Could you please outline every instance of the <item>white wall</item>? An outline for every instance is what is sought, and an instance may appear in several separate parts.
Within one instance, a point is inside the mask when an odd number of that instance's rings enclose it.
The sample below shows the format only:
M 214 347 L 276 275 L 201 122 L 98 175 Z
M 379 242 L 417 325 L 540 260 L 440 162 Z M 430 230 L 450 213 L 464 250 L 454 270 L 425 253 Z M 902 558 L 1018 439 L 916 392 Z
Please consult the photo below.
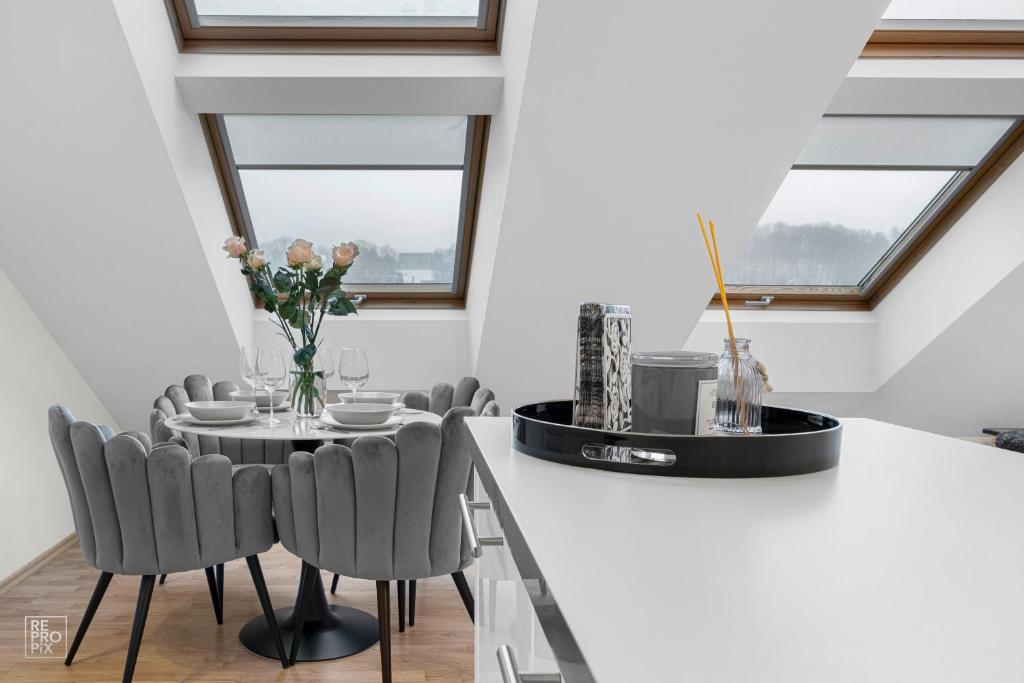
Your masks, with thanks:
M 877 325 L 873 313 L 864 311 L 759 311 L 740 310 L 731 312 L 735 331 L 738 336 L 751 338 L 751 354 L 766 364 L 772 384 L 777 392 L 872 392 L 876 389 Z M 719 310 L 708 310 L 704 314 L 683 346 L 686 350 L 721 352 L 726 331 L 724 313 Z
M 0 430 L 3 434 L 3 446 L 0 452 L 0 519 L 4 520 L 3 533 L 4 551 L 0 556 L 0 580 L 26 564 L 74 530 L 66 489 L 49 441 L 46 414 L 50 405 L 61 402 L 79 418 L 113 426 L 113 420 L 79 373 L 4 273 L 0 270 L 0 308 L 4 316 L 3 332 L 0 336 L 0 402 Z
M 713 292 L 713 280 L 693 213 L 699 209 L 717 220 L 724 261 L 738 252 L 858 54 L 885 6 L 884 0 L 856 3 L 823 3 L 810 0 L 745 4 L 741 13 L 731 3 L 598 2 L 582 13 L 574 3 L 539 3 L 487 311 L 480 342 L 478 375 L 493 385 L 505 405 L 571 394 L 576 316 L 581 299 L 631 304 L 634 315 L 633 340 L 638 348 L 678 348 L 685 341 Z
M 467 317 L 464 311 L 436 310 L 402 310 L 370 309 L 355 315 L 325 319 L 321 332 L 322 343 L 336 349 L 345 346 L 366 348 L 371 375 L 366 389 L 402 391 L 412 389 L 428 389 L 438 382 L 456 383 L 461 377 L 471 374 L 468 345 Z M 287 343 L 279 337 L 279 328 L 268 320 L 265 312 L 259 311 L 254 314 L 255 343 L 289 349 Z M 339 389 L 343 386 L 333 377 L 328 388 Z
M 221 249 L 224 239 L 232 234 L 232 228 L 198 115 L 188 111 L 174 81 L 179 57 L 177 46 L 169 26 L 165 8 L 159 3 L 115 0 L 114 5 L 155 120 L 158 126 L 188 211 L 216 288 L 216 294 L 231 325 L 237 346 L 251 344 L 252 332 L 248 306 L 251 299 L 246 281 L 240 275 L 237 261 L 227 258 Z
M 13 0 L 3 3 L 4 21 L 0 23 L 0 58 L 4 104 L 0 109 L 0 208 L 0 265 L 122 428 L 148 428 L 148 413 L 154 396 L 192 371 L 215 375 L 237 364 L 237 340 L 211 270 L 207 244 L 200 240 L 166 145 L 111 2 Z
M 530 58 L 538 0 L 518 0 L 506 5 L 505 10 L 501 63 L 505 75 L 501 111 L 491 121 L 471 266 L 466 308 L 468 316 L 469 349 L 471 366 L 476 373 L 483 331 L 488 309 L 491 286 L 507 194 L 509 175 L 513 158 L 524 89 Z
M 874 310 L 879 323 L 879 384 L 884 384 L 945 330 L 1024 261 L 1024 157 L 1020 157 L 1004 172 Z

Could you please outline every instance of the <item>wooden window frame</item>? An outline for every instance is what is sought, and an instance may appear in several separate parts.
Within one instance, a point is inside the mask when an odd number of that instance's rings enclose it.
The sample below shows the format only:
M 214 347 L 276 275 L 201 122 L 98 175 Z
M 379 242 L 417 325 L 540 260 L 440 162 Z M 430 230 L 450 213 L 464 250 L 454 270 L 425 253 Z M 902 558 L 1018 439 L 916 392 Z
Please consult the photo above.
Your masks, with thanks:
M 861 286 L 786 286 L 726 285 L 726 291 L 730 299 L 730 307 L 765 310 L 873 310 L 886 296 L 1024 151 L 1024 116 L 1004 134 L 1002 138 L 908 242 L 876 273 L 874 269 L 866 276 L 871 278 Z M 709 308 L 721 308 L 721 297 L 716 293 L 709 304 Z M 768 297 L 771 303 L 764 303 Z
M 861 54 L 862 58 L 918 58 L 991 59 L 1024 58 L 1024 30 L 1014 30 L 999 26 L 1000 22 L 982 22 L 978 29 L 965 28 L 972 22 L 952 20 L 948 22 L 911 21 L 897 22 L 883 20 L 878 28 L 874 31 Z
M 348 53 L 371 54 L 499 54 L 505 0 L 489 0 L 486 13 L 480 27 L 433 27 L 427 26 L 361 27 L 317 26 L 193 26 L 186 0 L 165 0 L 173 32 L 180 52 L 249 53 Z
M 463 183 L 464 200 L 460 206 L 460 220 L 456 246 L 455 281 L 451 288 L 422 289 L 418 291 L 386 291 L 392 287 L 386 285 L 344 285 L 345 290 L 352 296 L 366 295 L 362 308 L 414 308 L 465 309 L 479 207 L 491 116 L 470 115 Z M 258 242 L 252 230 L 244 197 L 235 179 L 236 173 L 218 114 L 199 114 L 200 120 L 234 236 L 244 237 L 250 247 L 258 247 Z M 254 306 L 262 309 L 262 303 L 253 295 Z

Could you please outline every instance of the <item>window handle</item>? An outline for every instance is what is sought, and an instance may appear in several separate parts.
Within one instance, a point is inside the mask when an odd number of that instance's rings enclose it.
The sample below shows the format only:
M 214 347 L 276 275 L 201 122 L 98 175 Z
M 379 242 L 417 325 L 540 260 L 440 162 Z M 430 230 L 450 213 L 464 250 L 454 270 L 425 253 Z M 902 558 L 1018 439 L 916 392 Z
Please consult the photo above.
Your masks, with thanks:
M 744 303 L 746 306 L 765 307 L 770 305 L 774 300 L 774 296 L 761 296 L 760 299 L 754 300 L 745 300 Z

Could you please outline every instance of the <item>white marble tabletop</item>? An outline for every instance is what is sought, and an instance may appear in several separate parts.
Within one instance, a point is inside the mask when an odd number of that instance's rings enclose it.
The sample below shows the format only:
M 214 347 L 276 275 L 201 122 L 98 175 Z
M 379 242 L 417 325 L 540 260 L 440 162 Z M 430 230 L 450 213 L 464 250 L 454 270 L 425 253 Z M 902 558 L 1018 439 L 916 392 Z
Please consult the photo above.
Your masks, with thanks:
M 409 409 L 402 409 L 395 415 L 401 419 L 401 423 L 385 429 L 369 430 L 342 429 L 329 426 L 319 420 L 313 419 L 299 420 L 291 410 L 281 412 L 275 411 L 274 417 L 281 420 L 280 424 L 269 426 L 259 423 L 269 415 L 262 412 L 258 421 L 236 426 L 212 426 L 197 424 L 184 420 L 179 416 L 168 419 L 165 425 L 171 429 L 183 433 L 243 439 L 276 440 L 338 440 L 353 439 L 364 436 L 394 436 L 402 425 L 418 421 L 425 421 L 440 425 L 441 417 L 433 413 Z

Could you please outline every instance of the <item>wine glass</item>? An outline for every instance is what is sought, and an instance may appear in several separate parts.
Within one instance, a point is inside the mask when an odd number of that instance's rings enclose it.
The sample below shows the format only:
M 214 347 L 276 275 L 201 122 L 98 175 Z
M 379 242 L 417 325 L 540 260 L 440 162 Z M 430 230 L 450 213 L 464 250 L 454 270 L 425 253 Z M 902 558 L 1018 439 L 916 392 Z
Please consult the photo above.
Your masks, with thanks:
M 341 349 L 338 373 L 340 381 L 352 390 L 352 402 L 357 403 L 356 390 L 366 384 L 369 378 L 369 373 L 367 357 L 364 349 L 356 347 L 346 347 Z
M 253 347 L 241 346 L 239 354 L 239 371 L 242 378 L 250 387 L 251 391 L 255 394 L 257 382 L 256 371 L 255 373 L 257 350 Z
M 273 417 L 274 390 L 281 388 L 285 384 L 288 374 L 287 365 L 281 350 L 262 347 L 258 349 L 256 362 L 257 374 L 261 379 L 263 387 L 268 391 L 269 417 L 259 423 L 269 426 L 279 425 L 282 421 Z
M 333 349 L 327 346 L 322 346 L 318 349 L 314 359 L 314 370 L 322 372 L 326 384 L 328 380 L 334 376 L 335 372 L 335 365 Z

